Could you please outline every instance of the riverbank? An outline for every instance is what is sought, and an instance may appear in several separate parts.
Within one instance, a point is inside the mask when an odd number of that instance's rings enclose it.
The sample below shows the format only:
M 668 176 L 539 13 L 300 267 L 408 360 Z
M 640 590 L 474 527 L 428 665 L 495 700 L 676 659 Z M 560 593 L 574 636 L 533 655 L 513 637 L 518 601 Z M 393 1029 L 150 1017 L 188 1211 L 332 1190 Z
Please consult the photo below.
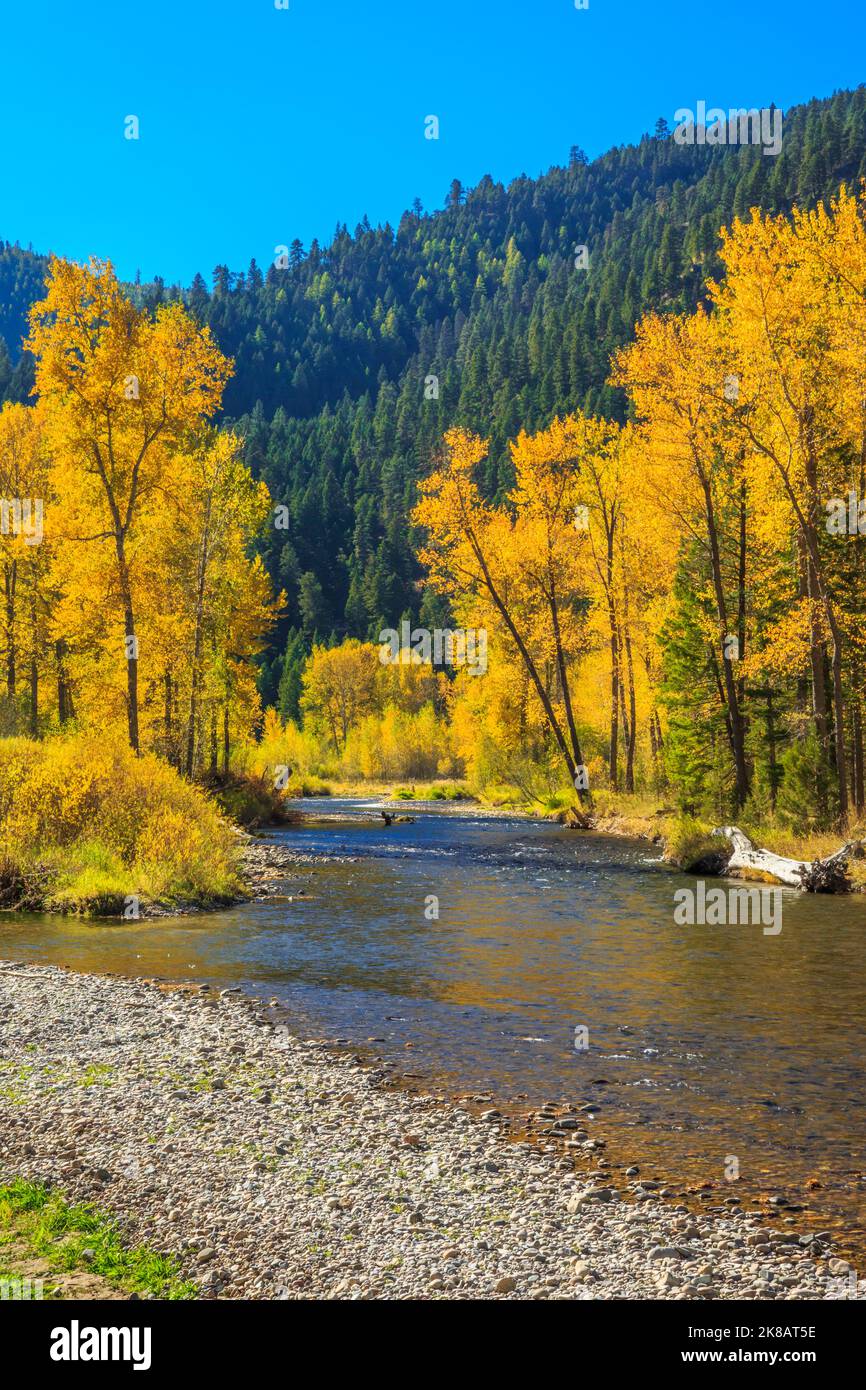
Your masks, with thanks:
M 178 1275 L 195 1283 L 201 1297 L 536 1299 L 826 1298 L 851 1296 L 845 1262 L 834 1260 L 828 1237 L 803 1232 L 791 1215 L 775 1226 L 734 1206 L 698 1213 L 663 1199 L 660 1176 L 597 1166 L 603 1141 L 580 1139 L 580 1110 L 561 1112 L 553 1122 L 561 1142 L 511 1142 L 497 1110 L 473 1111 L 390 1087 L 388 1069 L 290 1035 L 271 1009 L 236 992 L 168 988 L 149 981 L 76 974 L 57 967 L 4 962 L 0 966 L 0 1182 L 16 1177 L 51 1184 L 69 1201 L 92 1200 L 122 1220 L 125 1237 L 177 1258 Z
M 286 845 L 267 838 L 260 832 L 254 836 L 238 830 L 239 852 L 239 889 L 230 899 L 214 903 L 192 901 L 179 903 L 141 902 L 139 906 L 139 917 L 143 919 L 156 919 L 203 915 L 214 909 L 249 902 L 261 902 L 270 899 L 291 899 L 293 894 L 289 892 L 297 869 L 324 862 L 322 857 L 303 854 Z M 304 897 L 306 889 L 297 889 L 297 897 Z
M 535 800 L 515 788 L 497 787 L 471 792 L 460 784 L 446 781 L 421 789 L 394 783 L 343 783 L 329 789 L 329 795 L 382 800 L 385 804 L 403 802 L 423 808 L 431 802 L 447 802 L 452 815 L 548 820 L 572 830 L 589 831 L 631 839 L 644 840 L 661 849 L 664 860 L 682 872 L 703 876 L 728 876 L 758 882 L 777 882 L 770 874 L 742 866 L 726 874 L 726 864 L 734 849 L 730 841 L 714 834 L 714 826 L 645 795 L 600 790 L 594 794 L 592 807 L 582 807 L 572 790 L 566 789 Z M 800 835 L 776 823 L 744 822 L 740 827 L 760 850 L 805 864 L 827 860 L 847 844 L 854 847 L 846 857 L 847 879 L 842 874 L 832 891 L 866 892 L 866 824 L 854 823 L 848 830 Z M 303 816 L 303 802 L 298 802 L 298 813 Z

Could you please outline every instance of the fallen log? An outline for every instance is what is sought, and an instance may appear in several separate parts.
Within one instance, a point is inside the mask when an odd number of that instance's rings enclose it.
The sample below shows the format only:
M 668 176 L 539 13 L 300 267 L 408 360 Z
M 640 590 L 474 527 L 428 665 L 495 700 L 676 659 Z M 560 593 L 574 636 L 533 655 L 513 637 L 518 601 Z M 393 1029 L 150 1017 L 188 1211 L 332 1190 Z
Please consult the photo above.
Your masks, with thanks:
M 852 886 L 848 872 L 848 861 L 858 848 L 858 841 L 848 842 L 827 858 L 811 861 L 796 861 L 755 847 L 750 839 L 735 825 L 715 829 L 712 834 L 727 838 L 733 846 L 733 853 L 728 861 L 726 872 L 741 870 L 766 875 L 785 885 L 809 892 L 839 893 L 851 891 Z

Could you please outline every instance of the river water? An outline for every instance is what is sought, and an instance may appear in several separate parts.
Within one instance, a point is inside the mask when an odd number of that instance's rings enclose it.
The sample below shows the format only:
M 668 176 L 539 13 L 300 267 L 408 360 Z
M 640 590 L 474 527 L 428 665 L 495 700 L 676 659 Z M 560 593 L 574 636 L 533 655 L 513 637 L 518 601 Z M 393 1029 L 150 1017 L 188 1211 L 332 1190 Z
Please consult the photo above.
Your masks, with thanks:
M 719 1203 L 734 1190 L 747 1201 L 780 1193 L 806 1210 L 796 1219 L 839 1231 L 847 1248 L 863 1255 L 866 1194 L 866 989 L 866 897 L 822 897 L 783 890 L 782 931 L 770 936 L 758 925 L 676 926 L 673 893 L 696 882 L 669 870 L 649 843 L 571 831 L 547 823 L 412 805 L 415 822 L 384 827 L 373 801 L 306 801 L 303 826 L 273 833 L 275 838 L 311 857 L 278 899 L 200 917 L 100 925 L 56 917 L 0 915 L 0 955 L 97 970 L 235 985 L 286 1004 L 300 1033 L 347 1040 L 452 1093 L 479 1092 L 526 1107 L 548 1100 L 600 1105 L 595 1127 L 613 1161 L 633 1161 L 684 1188 L 710 1182 Z M 736 1190 L 724 1180 L 734 1158 L 740 1167 Z M 575 1047 L 575 1029 L 587 1029 L 588 1047 Z

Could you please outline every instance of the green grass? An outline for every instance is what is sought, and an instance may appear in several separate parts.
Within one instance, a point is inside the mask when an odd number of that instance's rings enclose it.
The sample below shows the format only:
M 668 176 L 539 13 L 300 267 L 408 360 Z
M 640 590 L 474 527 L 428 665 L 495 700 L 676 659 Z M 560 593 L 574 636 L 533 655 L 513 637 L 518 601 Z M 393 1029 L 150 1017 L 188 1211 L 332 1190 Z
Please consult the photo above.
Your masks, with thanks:
M 557 813 L 579 805 L 579 799 L 576 792 L 571 789 L 565 789 L 548 794 L 538 799 L 533 805 L 544 815 L 553 815 Z
M 315 797 L 326 797 L 332 795 L 332 790 L 329 783 L 311 775 L 291 777 L 286 790 L 286 796 L 292 798 Z
M 111 1084 L 114 1073 L 114 1069 L 110 1065 L 102 1063 L 90 1063 L 76 1083 L 80 1086 L 86 1088 L 93 1086 L 106 1086 Z
M 436 800 L 454 801 L 471 799 L 471 793 L 465 785 L 457 783 L 450 783 L 446 784 L 433 784 L 423 794 L 425 799 Z
M 495 809 L 505 808 L 527 809 L 529 804 L 526 794 L 518 786 L 508 783 L 490 783 L 484 785 L 479 794 L 480 803 Z
M 61 852 L 56 850 L 43 856 L 43 861 L 52 872 L 52 890 L 45 905 L 51 910 L 92 915 L 122 915 L 126 898 L 141 893 L 136 874 L 123 864 L 119 856 L 99 842 L 84 842 Z
M 0 1185 L 0 1272 L 8 1278 L 15 1276 L 14 1260 L 8 1264 L 9 1247 L 13 1244 L 26 1250 L 28 1258 L 43 1260 L 56 1273 L 85 1272 L 97 1276 L 117 1290 L 171 1300 L 190 1299 L 196 1296 L 196 1285 L 180 1277 L 176 1261 L 141 1245 L 129 1246 L 123 1240 L 116 1220 L 102 1213 L 92 1204 L 68 1205 L 59 1194 L 43 1185 L 18 1178 Z M 62 1294 L 62 1276 L 59 1285 Z
M 390 799 L 397 800 L 438 801 L 454 801 L 472 799 L 472 795 L 465 785 L 459 783 L 443 782 L 437 782 L 424 787 L 407 787 L 401 786 L 393 789 Z
M 701 822 L 690 816 L 681 816 L 665 825 L 666 846 L 666 856 L 671 862 L 687 871 L 689 867 L 708 855 L 717 855 L 728 847 L 724 838 L 712 836 L 712 827 Z
M 622 791 L 614 792 L 605 787 L 595 787 L 592 793 L 593 811 L 598 817 L 615 816 L 636 820 L 643 819 L 660 818 L 662 814 L 675 817 L 677 813 L 668 802 L 663 806 L 658 797 L 650 792 L 626 793 Z
M 137 916 L 148 903 L 158 902 L 164 905 L 199 901 L 204 905 L 218 905 L 236 901 L 238 884 L 233 870 L 227 875 L 215 875 L 212 883 L 205 892 L 197 884 L 178 877 L 170 889 L 145 867 L 125 865 L 117 854 L 100 842 L 85 842 L 61 849 L 53 849 L 42 856 L 41 864 L 50 873 L 51 891 L 45 896 L 45 910 L 88 917 L 122 917 L 133 909 L 133 898 L 138 900 Z

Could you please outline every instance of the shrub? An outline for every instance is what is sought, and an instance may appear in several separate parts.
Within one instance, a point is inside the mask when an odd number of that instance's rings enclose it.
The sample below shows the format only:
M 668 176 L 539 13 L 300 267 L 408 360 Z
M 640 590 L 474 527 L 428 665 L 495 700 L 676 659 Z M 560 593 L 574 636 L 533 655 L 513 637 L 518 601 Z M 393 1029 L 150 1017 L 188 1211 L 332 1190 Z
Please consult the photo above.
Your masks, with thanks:
M 45 875 L 43 898 L 50 904 L 77 911 L 117 912 L 128 895 L 170 902 L 182 900 L 213 901 L 233 896 L 240 890 L 238 836 L 202 790 L 182 780 L 172 768 L 152 755 L 136 757 L 120 735 L 72 735 L 41 743 L 23 738 L 0 740 L 0 860 L 5 860 L 4 881 L 9 883 L 11 868 L 30 884 L 38 870 Z
M 666 859 L 687 871 L 702 861 L 717 861 L 731 852 L 726 840 L 712 835 L 712 828 L 703 824 L 689 816 L 682 816 L 671 823 L 668 829 L 666 849 Z
M 294 818 L 286 803 L 286 798 L 299 794 L 291 789 L 291 783 L 283 790 L 277 788 L 266 776 L 253 773 L 233 773 L 226 776 L 220 774 L 203 779 L 202 784 L 227 816 L 244 827 L 254 828 L 277 823 L 288 823 Z

